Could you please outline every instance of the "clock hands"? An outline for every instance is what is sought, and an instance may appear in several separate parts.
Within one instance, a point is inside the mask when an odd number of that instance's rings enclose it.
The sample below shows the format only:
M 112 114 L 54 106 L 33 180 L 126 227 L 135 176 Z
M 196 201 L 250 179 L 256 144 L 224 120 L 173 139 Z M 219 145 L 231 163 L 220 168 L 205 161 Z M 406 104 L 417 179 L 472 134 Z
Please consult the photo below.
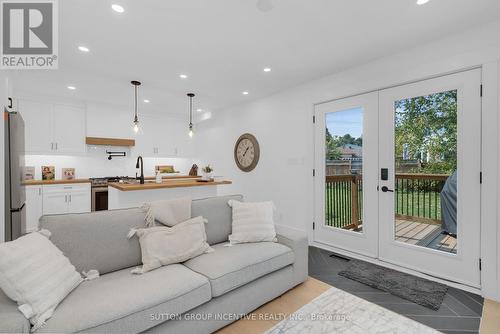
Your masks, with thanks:
M 248 146 L 243 154 L 244 157 L 248 151 L 250 147 Z

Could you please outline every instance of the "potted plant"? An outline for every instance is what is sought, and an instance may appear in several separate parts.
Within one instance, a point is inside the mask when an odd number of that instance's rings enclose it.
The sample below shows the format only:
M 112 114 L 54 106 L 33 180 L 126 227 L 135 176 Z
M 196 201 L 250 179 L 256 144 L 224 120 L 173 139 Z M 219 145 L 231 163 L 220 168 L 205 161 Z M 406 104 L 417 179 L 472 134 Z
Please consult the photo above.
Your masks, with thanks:
M 213 178 L 212 174 L 213 172 L 213 168 L 209 165 L 208 165 L 202 168 L 203 175 L 202 178 L 204 180 L 212 180 Z

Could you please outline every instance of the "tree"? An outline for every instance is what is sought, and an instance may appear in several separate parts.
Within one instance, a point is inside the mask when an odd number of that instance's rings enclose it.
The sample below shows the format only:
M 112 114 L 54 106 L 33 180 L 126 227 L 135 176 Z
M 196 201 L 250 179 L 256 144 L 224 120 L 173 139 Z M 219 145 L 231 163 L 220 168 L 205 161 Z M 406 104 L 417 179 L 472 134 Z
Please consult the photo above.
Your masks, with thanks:
M 457 162 L 457 90 L 401 100 L 395 103 L 395 141 L 396 159 L 403 160 L 403 158 L 421 161 L 423 168 L 419 168 L 418 172 L 451 173 L 456 170 Z
M 336 160 L 340 158 L 342 153 L 341 148 L 342 146 L 339 141 L 338 138 L 334 138 L 330 133 L 327 127 L 326 130 L 326 136 L 325 140 L 326 150 L 326 159 L 329 160 Z

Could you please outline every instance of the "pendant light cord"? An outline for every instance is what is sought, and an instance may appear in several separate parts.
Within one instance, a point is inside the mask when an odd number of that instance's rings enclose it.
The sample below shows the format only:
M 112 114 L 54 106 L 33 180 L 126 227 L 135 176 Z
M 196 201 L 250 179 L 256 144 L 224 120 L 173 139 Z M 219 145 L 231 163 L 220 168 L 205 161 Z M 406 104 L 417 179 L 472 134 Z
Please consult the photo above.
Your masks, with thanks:
M 139 86 L 135 85 L 135 116 L 134 120 L 137 121 L 138 119 L 137 108 L 138 92 L 138 87 Z

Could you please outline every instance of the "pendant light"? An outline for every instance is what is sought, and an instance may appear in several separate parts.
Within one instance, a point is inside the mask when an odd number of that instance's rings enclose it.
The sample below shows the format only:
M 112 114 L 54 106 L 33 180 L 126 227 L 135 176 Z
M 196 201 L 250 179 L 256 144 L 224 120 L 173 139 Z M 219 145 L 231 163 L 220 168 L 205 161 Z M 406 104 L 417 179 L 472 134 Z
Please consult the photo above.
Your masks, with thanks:
M 140 130 L 139 126 L 138 111 L 138 86 L 142 85 L 141 84 L 141 82 L 137 81 L 133 80 L 135 81 L 131 81 L 131 83 L 134 87 L 134 114 L 133 129 L 135 133 L 138 133 Z
M 192 139 L 193 135 L 193 126 L 192 119 L 193 101 L 193 97 L 196 95 L 193 93 L 188 93 L 187 95 L 189 98 L 189 135 Z

